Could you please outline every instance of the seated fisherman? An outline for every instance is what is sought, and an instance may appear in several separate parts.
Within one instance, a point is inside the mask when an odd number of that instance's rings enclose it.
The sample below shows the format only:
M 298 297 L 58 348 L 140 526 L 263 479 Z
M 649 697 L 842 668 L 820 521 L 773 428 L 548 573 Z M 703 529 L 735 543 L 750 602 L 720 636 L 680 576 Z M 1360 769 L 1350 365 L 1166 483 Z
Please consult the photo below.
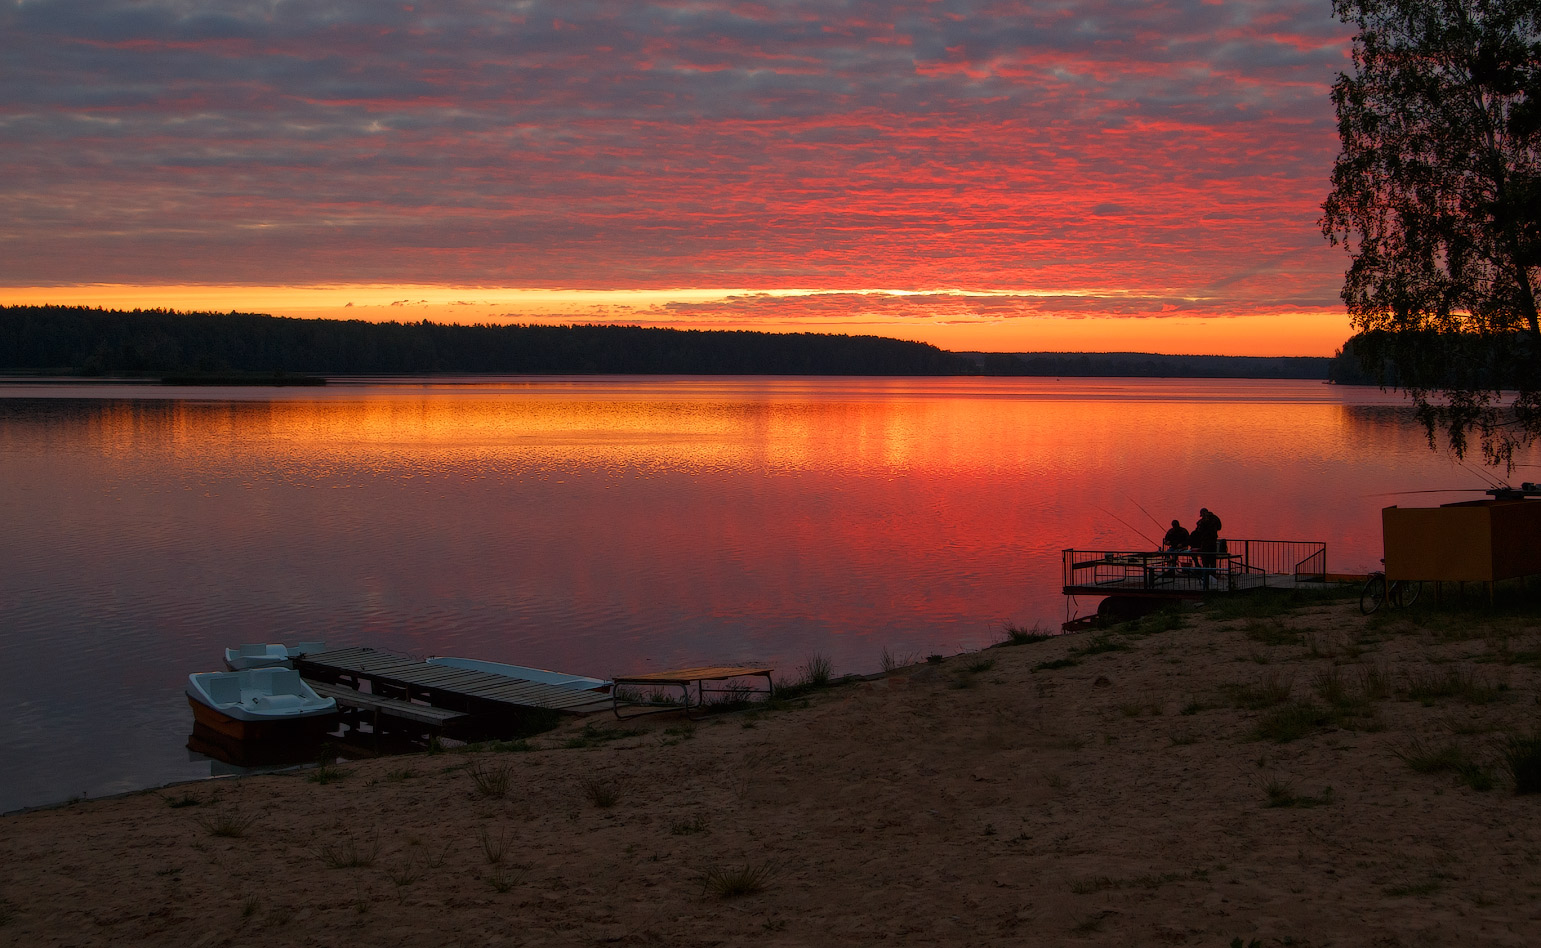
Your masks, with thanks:
M 1178 559 L 1178 554 L 1189 549 L 1191 544 L 1191 536 L 1189 531 L 1180 525 L 1180 521 L 1173 519 L 1171 523 L 1171 527 L 1164 536 L 1161 548 L 1169 554 L 1166 560 L 1170 567 L 1176 567 Z

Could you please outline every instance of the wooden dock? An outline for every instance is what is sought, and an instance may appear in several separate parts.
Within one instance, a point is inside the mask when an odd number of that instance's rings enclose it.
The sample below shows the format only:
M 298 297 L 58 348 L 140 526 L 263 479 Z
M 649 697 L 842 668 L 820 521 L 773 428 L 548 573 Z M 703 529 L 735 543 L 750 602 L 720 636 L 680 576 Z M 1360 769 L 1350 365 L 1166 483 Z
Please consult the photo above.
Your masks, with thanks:
M 294 662 L 301 675 L 345 707 L 370 716 L 373 727 L 413 728 L 427 735 L 443 734 L 470 739 L 517 736 L 549 727 L 558 715 L 582 715 L 611 711 L 612 699 L 603 693 L 571 689 L 484 672 L 429 664 L 400 654 L 370 648 L 352 647 L 302 656 Z
M 1226 540 L 1224 549 L 1213 553 L 1085 550 L 1063 550 L 1063 595 L 1070 596 L 1195 599 L 1265 588 L 1290 588 L 1326 581 L 1326 543 L 1315 541 Z

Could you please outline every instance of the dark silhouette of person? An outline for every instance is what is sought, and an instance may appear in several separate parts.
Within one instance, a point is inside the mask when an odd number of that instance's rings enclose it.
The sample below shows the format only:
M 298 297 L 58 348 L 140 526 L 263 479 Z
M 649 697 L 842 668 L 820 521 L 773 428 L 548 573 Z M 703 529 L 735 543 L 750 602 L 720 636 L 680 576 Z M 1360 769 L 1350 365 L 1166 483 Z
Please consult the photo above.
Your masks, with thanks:
M 1208 588 L 1209 578 L 1215 571 L 1217 556 L 1219 533 L 1222 527 L 1221 519 L 1206 508 L 1201 508 L 1198 521 L 1190 536 L 1190 545 L 1200 551 L 1200 558 L 1203 569 L 1202 577 L 1204 588 Z
M 1165 533 L 1162 543 L 1162 548 L 1168 554 L 1163 558 L 1166 565 L 1163 576 L 1174 576 L 1180 559 L 1179 554 L 1190 547 L 1191 540 L 1189 531 L 1181 525 L 1179 521 L 1174 519 L 1171 523 L 1171 528 Z
M 1190 532 L 1181 526 L 1179 521 L 1174 519 L 1171 523 L 1171 527 L 1165 534 L 1163 540 L 1163 547 L 1170 551 L 1186 550 L 1190 545 L 1191 541 Z

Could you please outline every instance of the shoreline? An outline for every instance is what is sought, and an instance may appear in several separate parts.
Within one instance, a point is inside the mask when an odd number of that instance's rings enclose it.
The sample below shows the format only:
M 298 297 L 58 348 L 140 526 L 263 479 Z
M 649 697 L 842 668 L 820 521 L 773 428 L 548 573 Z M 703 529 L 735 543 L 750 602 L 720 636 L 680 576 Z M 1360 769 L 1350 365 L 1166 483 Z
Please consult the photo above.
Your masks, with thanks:
M 256 776 L 206 780 L 0 815 L 0 938 L 30 945 L 339 945 L 371 942 L 508 944 L 725 943 L 1086 944 L 1435 945 L 1527 945 L 1541 917 L 1541 795 L 1518 795 L 1501 761 L 1509 739 L 1537 734 L 1541 718 L 1541 620 L 1456 611 L 1361 616 L 1354 601 L 1309 601 L 1286 615 L 1249 614 L 1244 606 L 1149 617 L 1108 631 L 986 649 L 811 693 L 774 710 L 731 713 L 691 724 L 676 715 L 571 724 L 531 740 Z

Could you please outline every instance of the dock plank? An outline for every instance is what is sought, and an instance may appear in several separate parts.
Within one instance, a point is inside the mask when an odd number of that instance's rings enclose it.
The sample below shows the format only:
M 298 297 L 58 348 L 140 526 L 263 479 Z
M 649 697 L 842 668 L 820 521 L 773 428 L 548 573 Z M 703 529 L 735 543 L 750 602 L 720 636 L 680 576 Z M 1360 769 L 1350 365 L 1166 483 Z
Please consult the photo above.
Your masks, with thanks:
M 585 704 L 591 699 L 580 697 L 586 693 L 565 688 L 473 670 L 424 665 L 396 669 L 391 676 L 392 680 L 426 687 L 432 687 L 485 698 L 544 707 L 561 707 Z
M 374 687 L 439 692 L 441 700 L 455 701 L 467 698 L 517 709 L 542 709 L 573 713 L 592 713 L 609 708 L 609 698 L 595 693 L 516 679 L 481 671 L 428 664 L 400 654 L 360 647 L 351 647 L 306 656 L 300 660 L 302 668 L 313 670 L 322 677 L 370 679 Z

